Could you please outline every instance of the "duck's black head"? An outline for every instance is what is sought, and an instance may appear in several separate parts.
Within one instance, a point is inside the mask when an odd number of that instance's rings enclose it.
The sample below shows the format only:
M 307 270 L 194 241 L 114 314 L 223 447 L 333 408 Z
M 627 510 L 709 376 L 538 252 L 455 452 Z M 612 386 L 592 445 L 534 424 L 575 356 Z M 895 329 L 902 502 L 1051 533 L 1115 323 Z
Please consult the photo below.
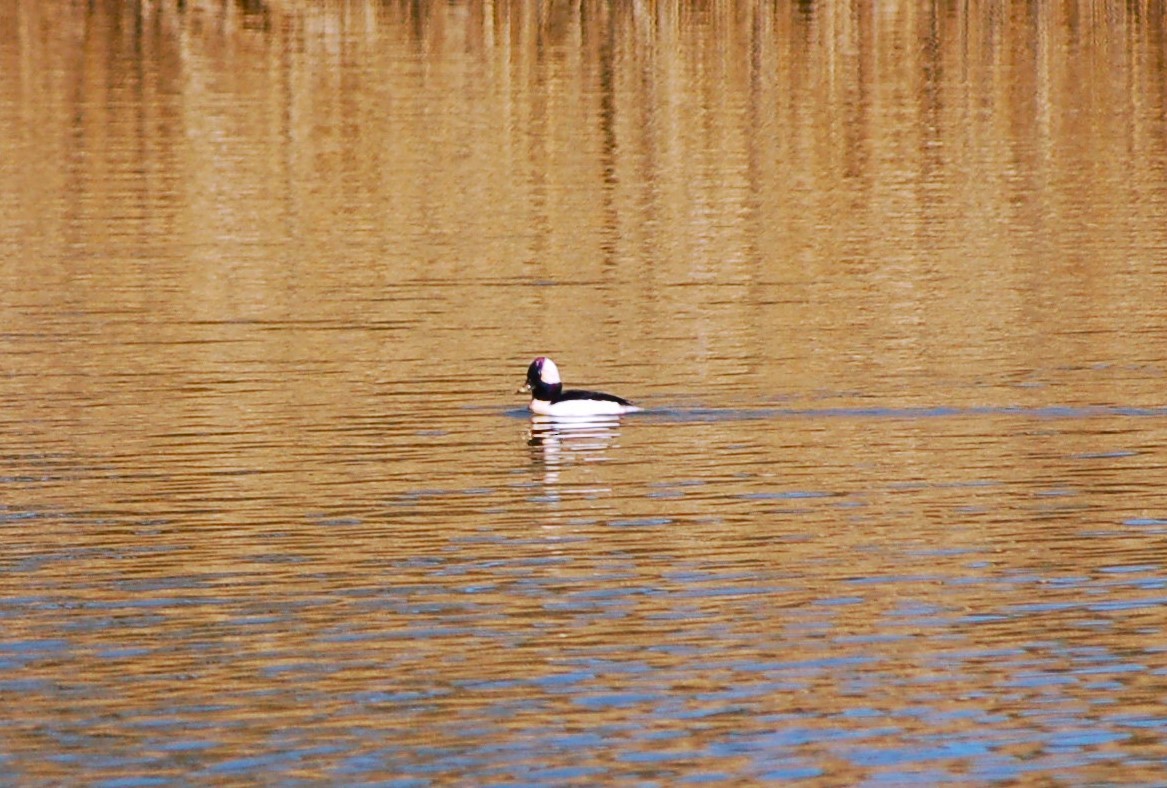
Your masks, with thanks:
M 555 364 L 552 360 L 546 357 L 538 357 L 529 366 L 526 379 L 526 388 L 530 390 L 535 399 L 546 401 L 553 401 L 562 392 L 562 382 Z

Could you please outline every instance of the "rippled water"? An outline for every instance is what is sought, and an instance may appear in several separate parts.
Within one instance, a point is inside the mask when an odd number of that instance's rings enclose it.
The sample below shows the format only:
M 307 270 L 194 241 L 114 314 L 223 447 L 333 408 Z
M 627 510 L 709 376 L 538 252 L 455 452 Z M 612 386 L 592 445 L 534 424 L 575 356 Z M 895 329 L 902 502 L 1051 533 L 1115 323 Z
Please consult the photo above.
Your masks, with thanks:
M 47 3 L 1 0 L 0 109 L 0 695 L 0 774 L 17 783 L 294 782 L 444 784 L 747 781 L 1160 783 L 1167 780 L 1167 361 L 1167 130 L 1163 8 L 1153 3 L 1113 8 L 716 3 Z M 534 355 L 554 355 L 568 383 L 611 390 L 645 405 L 646 412 L 597 424 L 533 421 L 513 391 Z

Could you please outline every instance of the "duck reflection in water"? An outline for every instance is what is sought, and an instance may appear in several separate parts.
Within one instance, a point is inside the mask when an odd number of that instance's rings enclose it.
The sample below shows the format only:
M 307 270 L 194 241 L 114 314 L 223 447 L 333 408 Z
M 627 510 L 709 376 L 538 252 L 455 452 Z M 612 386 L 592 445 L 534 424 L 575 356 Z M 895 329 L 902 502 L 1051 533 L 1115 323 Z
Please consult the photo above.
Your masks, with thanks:
M 566 419 L 536 415 L 531 418 L 531 425 L 527 443 L 530 448 L 533 463 L 545 471 L 544 483 L 557 483 L 559 469 L 576 462 L 596 462 L 605 460 L 607 451 L 619 436 L 620 419 L 616 416 L 601 416 Z
M 531 419 L 531 426 L 528 435 L 528 446 L 557 450 L 561 449 L 586 453 L 601 452 L 606 449 L 619 434 L 620 419 L 615 416 L 562 419 L 546 416 L 535 415 Z M 548 459 L 545 451 L 543 459 Z

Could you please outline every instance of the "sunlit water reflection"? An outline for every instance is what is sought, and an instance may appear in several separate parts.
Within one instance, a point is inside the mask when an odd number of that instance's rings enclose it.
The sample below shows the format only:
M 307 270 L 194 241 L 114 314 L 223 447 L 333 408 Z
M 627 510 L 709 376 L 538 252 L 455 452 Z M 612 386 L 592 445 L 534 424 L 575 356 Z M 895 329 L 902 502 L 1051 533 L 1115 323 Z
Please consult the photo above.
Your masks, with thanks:
M 818 780 L 822 782 L 1167 781 L 1166 523 L 1163 270 L 1167 197 L 1162 13 L 1139 5 L 1087 13 L 1061 8 L 614 4 L 92 4 L 82 7 L 0 2 L 0 70 L 0 351 L 0 530 L 0 772 L 15 783 L 102 782 L 557 783 Z M 592 423 L 533 419 L 511 393 L 534 355 L 554 354 L 569 384 L 602 386 L 646 405 L 646 412 Z

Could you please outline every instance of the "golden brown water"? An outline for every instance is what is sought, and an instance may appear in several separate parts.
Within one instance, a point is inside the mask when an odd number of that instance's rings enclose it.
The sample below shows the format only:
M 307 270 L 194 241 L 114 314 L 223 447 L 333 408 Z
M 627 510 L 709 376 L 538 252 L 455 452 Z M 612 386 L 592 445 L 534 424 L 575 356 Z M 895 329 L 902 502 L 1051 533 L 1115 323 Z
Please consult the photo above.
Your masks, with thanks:
M 822 782 L 1165 782 L 1167 769 L 1167 12 L 1161 3 L 1091 4 L 545 3 L 83 3 L 0 0 L 0 698 L 0 773 L 15 783 L 205 781 L 468 783 L 732 782 L 805 778 Z M 620 422 L 572 428 L 531 422 L 513 392 L 532 356 L 553 355 L 568 381 L 628 395 L 650 409 Z

